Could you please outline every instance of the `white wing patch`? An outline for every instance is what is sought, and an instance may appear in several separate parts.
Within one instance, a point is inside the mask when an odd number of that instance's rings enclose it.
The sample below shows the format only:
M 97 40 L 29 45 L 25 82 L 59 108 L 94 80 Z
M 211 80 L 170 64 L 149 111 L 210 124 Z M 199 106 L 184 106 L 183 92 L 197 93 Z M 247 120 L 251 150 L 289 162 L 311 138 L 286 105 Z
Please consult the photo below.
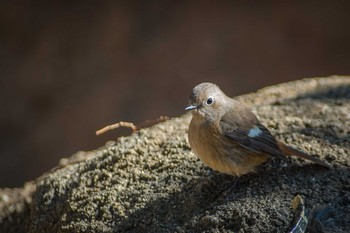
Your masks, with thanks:
M 256 126 L 255 126 L 251 129 L 250 130 L 248 134 L 248 136 L 252 138 L 255 137 L 260 136 L 258 135 L 262 134 L 262 131 Z

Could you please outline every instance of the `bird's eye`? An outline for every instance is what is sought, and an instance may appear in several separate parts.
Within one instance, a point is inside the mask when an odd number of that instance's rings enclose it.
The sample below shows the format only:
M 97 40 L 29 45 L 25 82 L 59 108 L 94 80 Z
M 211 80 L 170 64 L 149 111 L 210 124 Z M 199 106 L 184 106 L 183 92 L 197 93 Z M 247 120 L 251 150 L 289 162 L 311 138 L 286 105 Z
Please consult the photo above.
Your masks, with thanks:
M 211 105 L 214 101 L 212 97 L 209 97 L 206 102 L 208 104 L 206 105 Z

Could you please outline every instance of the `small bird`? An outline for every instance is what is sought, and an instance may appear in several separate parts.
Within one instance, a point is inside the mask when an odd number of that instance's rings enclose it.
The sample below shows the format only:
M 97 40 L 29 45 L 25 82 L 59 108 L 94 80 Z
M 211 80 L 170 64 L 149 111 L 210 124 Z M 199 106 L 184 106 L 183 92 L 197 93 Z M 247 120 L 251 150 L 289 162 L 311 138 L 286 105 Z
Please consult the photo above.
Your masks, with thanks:
M 220 172 L 239 177 L 247 173 L 254 171 L 256 166 L 264 162 L 271 157 L 277 157 L 286 160 L 286 155 L 292 155 L 304 158 L 326 167 L 330 167 L 327 163 L 301 151 L 290 147 L 275 139 L 267 128 L 261 124 L 255 114 L 241 103 L 229 97 L 216 85 L 211 83 L 206 82 L 198 85 L 192 90 L 189 101 L 189 105 L 184 109 L 187 111 L 192 111 L 192 119 L 189 127 L 188 136 L 189 142 L 195 154 L 209 167 Z

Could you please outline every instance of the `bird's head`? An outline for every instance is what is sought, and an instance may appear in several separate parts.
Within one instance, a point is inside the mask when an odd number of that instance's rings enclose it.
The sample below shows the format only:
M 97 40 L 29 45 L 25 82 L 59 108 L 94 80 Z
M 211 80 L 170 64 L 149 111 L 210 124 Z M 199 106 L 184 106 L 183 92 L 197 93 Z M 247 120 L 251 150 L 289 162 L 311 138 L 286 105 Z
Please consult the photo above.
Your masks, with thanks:
M 184 109 L 187 111 L 192 111 L 193 115 L 211 120 L 218 118 L 216 117 L 220 117 L 225 113 L 223 108 L 227 97 L 221 90 L 217 85 L 210 83 L 206 82 L 198 85 L 192 90 L 189 100 L 189 105 Z

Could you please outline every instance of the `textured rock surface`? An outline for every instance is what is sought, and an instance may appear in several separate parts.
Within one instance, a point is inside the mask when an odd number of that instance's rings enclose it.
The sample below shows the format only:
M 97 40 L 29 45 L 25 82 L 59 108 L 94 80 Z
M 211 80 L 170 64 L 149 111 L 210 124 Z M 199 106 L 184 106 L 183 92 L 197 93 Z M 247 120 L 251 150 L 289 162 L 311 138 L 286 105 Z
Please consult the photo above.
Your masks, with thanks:
M 95 151 L 78 153 L 67 159 L 62 160 L 60 166 L 18 189 L 0 189 L 0 232 L 203 232 L 287 232 L 291 225 L 293 214 L 290 204 L 295 194 L 301 194 L 306 203 L 306 208 L 314 214 L 308 231 L 315 232 L 350 232 L 350 77 L 335 77 L 308 79 L 269 87 L 254 93 L 237 97 L 241 101 L 252 107 L 261 120 L 278 139 L 312 154 L 317 154 L 333 165 L 333 169 L 327 169 L 303 160 L 291 158 L 289 163 L 276 160 L 271 160 L 259 167 L 256 173 L 247 175 L 239 179 L 234 190 L 225 196 L 222 194 L 235 182 L 232 177 L 214 172 L 203 165 L 191 151 L 187 141 L 187 131 L 190 115 L 185 115 L 140 131 L 128 137 L 119 138 L 116 142 Z

